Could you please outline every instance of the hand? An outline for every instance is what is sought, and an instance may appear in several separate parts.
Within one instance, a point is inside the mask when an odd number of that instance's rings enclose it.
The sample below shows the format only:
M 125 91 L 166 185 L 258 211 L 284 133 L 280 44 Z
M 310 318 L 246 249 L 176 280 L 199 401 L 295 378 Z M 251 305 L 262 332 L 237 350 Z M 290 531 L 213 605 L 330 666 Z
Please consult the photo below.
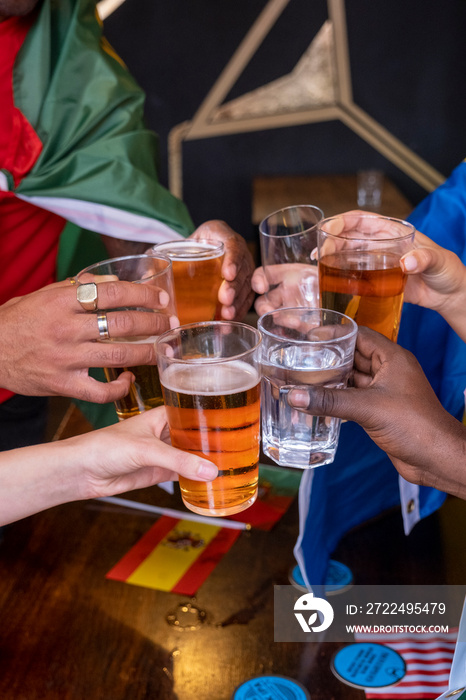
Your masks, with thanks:
M 251 286 L 251 279 L 254 268 L 254 261 L 244 238 L 232 230 L 224 221 L 213 220 L 204 223 L 196 229 L 190 238 L 211 240 L 217 242 L 223 242 L 225 251 L 222 272 L 223 281 L 219 290 L 218 299 L 221 306 L 221 317 L 227 320 L 241 320 L 251 308 L 254 296 Z
M 165 407 L 161 406 L 111 426 L 85 434 L 67 441 L 76 456 L 76 463 L 81 465 L 80 486 L 79 498 L 85 499 L 106 496 L 146 487 L 168 480 L 177 480 L 179 475 L 198 481 L 210 481 L 217 477 L 218 468 L 210 461 L 172 447 L 170 443 Z
M 289 404 L 313 415 L 335 416 L 358 422 L 381 449 L 385 451 L 401 475 L 410 482 L 436 487 L 462 497 L 466 497 L 466 477 L 464 470 L 466 447 L 466 428 L 443 409 L 415 357 L 407 351 L 369 328 L 359 328 L 355 357 L 354 387 L 342 390 L 300 387 L 289 393 Z
M 402 269 L 409 275 L 405 291 L 405 301 L 436 310 L 454 323 L 455 308 L 459 311 L 462 317 L 466 296 L 466 268 L 456 254 L 436 244 L 422 233 L 416 232 L 414 244 L 415 248 L 401 258 Z
M 84 311 L 76 298 L 76 287 L 67 281 L 50 285 L 30 294 L 12 299 L 0 307 L 0 326 L 2 330 L 0 337 L 0 385 L 15 392 L 27 395 L 62 395 L 99 403 L 110 402 L 127 395 L 134 375 L 125 371 L 114 382 L 102 383 L 88 376 L 88 367 L 127 367 L 156 363 L 153 343 L 100 342 L 96 314 Z M 98 307 L 108 309 L 129 306 L 151 309 L 163 308 L 168 302 L 168 295 L 153 286 L 116 281 L 99 283 L 98 288 Z M 154 336 L 169 328 L 170 323 L 168 315 L 141 311 L 116 311 L 107 313 L 108 326 L 110 338 L 123 338 L 131 336 Z
M 299 306 L 316 307 L 318 298 L 318 281 L 317 266 L 298 263 L 288 264 L 268 265 L 266 270 L 262 267 L 258 267 L 254 272 L 251 283 L 253 290 L 260 295 L 255 302 L 256 313 L 260 316 L 270 311 L 283 307 L 295 307 Z
M 109 496 L 135 489 L 145 488 L 164 481 L 177 479 L 179 474 L 197 481 L 212 481 L 218 474 L 218 469 L 213 463 L 203 458 L 174 448 L 169 443 L 165 407 L 159 407 L 106 428 L 64 440 L 21 448 L 0 453 L 0 525 L 6 524 L 54 506 L 71 501 Z

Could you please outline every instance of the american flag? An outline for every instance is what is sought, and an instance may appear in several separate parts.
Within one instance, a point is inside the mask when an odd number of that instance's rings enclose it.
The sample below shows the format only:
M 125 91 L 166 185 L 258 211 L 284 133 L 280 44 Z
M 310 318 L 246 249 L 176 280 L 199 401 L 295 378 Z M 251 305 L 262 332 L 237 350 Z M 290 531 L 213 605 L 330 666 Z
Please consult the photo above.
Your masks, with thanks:
M 354 635 L 357 642 L 369 642 L 383 644 L 397 651 L 403 658 L 406 664 L 406 675 L 395 685 L 377 689 L 368 687 L 365 691 L 367 700 L 395 699 L 393 700 L 435 699 L 448 689 L 449 676 L 458 633 L 457 629 L 450 628 L 450 633 L 434 634 L 410 634 L 358 633 Z

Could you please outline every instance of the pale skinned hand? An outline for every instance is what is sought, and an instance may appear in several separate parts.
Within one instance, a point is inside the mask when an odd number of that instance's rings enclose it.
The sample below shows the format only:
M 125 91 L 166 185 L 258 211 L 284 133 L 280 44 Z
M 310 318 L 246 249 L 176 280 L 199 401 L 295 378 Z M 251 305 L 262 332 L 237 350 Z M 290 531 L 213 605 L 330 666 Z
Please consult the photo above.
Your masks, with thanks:
M 251 283 L 253 290 L 260 295 L 255 301 L 255 312 L 260 316 L 270 311 L 283 307 L 311 306 L 316 307 L 318 298 L 318 274 L 316 265 L 297 263 L 283 263 L 285 264 L 269 265 L 266 272 L 262 266 L 257 268 L 254 272 Z
M 466 498 L 466 428 L 442 407 L 414 355 L 371 329 L 359 328 L 355 357 L 354 388 L 334 389 L 300 387 L 290 392 L 288 400 L 291 405 L 312 415 L 334 416 L 358 422 L 379 447 L 385 451 L 401 475 L 410 482 L 435 487 L 461 497 Z
M 74 451 L 81 456 L 75 460 L 82 467 L 81 493 L 79 497 L 85 499 L 106 496 L 147 487 L 167 480 L 177 480 L 179 475 L 198 481 L 210 481 L 218 475 L 218 469 L 213 463 L 203 458 L 175 448 L 171 446 L 165 408 L 161 406 L 134 417 L 105 428 L 71 439 L 75 441 Z
M 201 457 L 178 450 L 170 445 L 165 408 L 161 406 L 111 426 L 69 439 L 2 452 L 0 456 L 0 526 L 48 508 L 71 501 L 109 496 L 136 489 L 145 488 L 164 481 L 178 479 L 178 474 L 197 481 L 211 481 L 218 475 L 217 467 L 211 462 Z
M 438 311 L 461 336 L 466 340 L 466 321 L 464 311 L 466 304 L 466 268 L 456 254 L 436 244 L 422 233 L 416 232 L 414 244 L 414 249 L 402 257 L 401 262 L 402 267 L 408 275 L 404 297 L 405 301 Z
M 222 273 L 223 281 L 219 289 L 218 298 L 219 302 L 222 306 L 221 311 L 222 318 L 228 320 L 241 320 L 248 312 L 253 302 L 254 294 L 251 288 L 251 279 L 254 269 L 254 264 L 252 256 L 243 237 L 237 233 L 225 222 L 218 220 L 203 222 L 189 238 L 209 240 L 215 242 L 222 242 L 224 246 L 224 258 L 222 266 Z
M 0 386 L 20 394 L 39 396 L 44 395 L 61 395 L 99 403 L 110 402 L 127 395 L 134 376 L 129 372 L 122 373 L 115 381 L 108 383 L 100 382 L 88 376 L 89 367 L 127 367 L 156 363 L 153 343 L 97 342 L 99 336 L 96 313 L 85 312 L 75 297 L 77 287 L 68 280 L 50 285 L 28 295 L 11 299 L 0 307 Z M 149 285 L 137 285 L 129 282 L 113 281 L 98 283 L 98 307 L 104 309 L 132 306 L 150 309 L 164 308 L 168 302 L 167 293 Z M 136 336 L 154 336 L 170 328 L 168 315 L 133 310 L 108 312 L 107 317 L 110 338 Z

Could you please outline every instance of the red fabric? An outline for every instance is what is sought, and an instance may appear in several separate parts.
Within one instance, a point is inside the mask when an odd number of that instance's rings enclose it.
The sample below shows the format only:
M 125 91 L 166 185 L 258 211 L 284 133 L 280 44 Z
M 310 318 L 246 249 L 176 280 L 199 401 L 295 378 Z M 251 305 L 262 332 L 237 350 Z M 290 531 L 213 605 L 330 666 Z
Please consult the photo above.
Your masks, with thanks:
M 32 15 L 25 18 L 13 17 L 0 23 L 0 103 L 3 107 L 0 111 L 0 160 L 1 168 L 7 170 L 12 174 L 17 185 L 23 176 L 32 168 L 42 149 L 42 144 L 24 115 L 14 106 L 13 83 L 13 68 L 16 58 L 33 20 Z
M 65 219 L 16 198 L 12 193 L 0 192 L 0 257 L 3 267 L 0 279 L 0 305 L 13 297 L 27 294 L 54 281 L 59 237 L 65 225 Z M 13 67 L 18 53 L 33 21 L 33 15 L 23 18 L 11 18 L 0 23 L 0 169 L 7 170 L 13 177 L 16 186 L 31 169 L 42 151 L 42 143 L 31 125 L 14 104 L 13 81 Z M 12 392 L 0 388 L 0 403 L 12 396 Z
M 198 590 L 226 553 L 238 538 L 242 531 L 226 528 L 221 528 L 217 534 L 174 586 L 170 592 L 187 596 L 194 596 Z

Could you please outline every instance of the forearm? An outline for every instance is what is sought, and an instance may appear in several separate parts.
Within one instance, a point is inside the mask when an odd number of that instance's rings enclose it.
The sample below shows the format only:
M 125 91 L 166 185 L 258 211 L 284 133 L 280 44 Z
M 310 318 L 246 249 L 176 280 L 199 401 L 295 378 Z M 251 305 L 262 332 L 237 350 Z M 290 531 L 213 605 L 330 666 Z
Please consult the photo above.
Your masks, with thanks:
M 460 338 L 466 342 L 466 272 L 464 282 L 461 290 L 456 293 L 449 296 L 449 297 L 438 311 L 443 317 L 454 331 L 458 334 Z
M 54 506 L 80 498 L 79 480 L 78 476 L 79 470 L 73 456 L 73 445 L 66 441 L 21 448 L 0 453 L 0 526 L 9 523 Z
M 418 470 L 419 477 L 412 480 L 421 485 L 432 487 L 466 500 L 466 426 L 449 415 L 449 425 L 445 426 L 445 422 L 438 426 L 438 434 L 434 434 L 436 429 L 432 426 L 431 437 L 429 441 L 425 441 L 423 449 L 419 449 Z M 397 467 L 396 460 L 392 460 Z
M 135 255 L 144 254 L 150 246 L 146 243 L 137 241 L 131 241 L 119 239 L 109 236 L 101 235 L 102 240 L 106 248 L 108 253 L 111 258 L 129 255 Z

